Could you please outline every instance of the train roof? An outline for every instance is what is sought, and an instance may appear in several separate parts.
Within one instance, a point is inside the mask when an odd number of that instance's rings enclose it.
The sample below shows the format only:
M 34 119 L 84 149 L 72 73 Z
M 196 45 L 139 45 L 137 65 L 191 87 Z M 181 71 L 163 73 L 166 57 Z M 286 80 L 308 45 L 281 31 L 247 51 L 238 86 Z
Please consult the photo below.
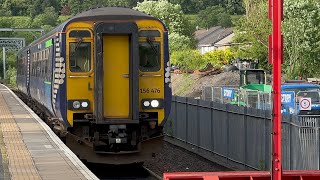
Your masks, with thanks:
M 89 21 L 93 20 L 97 21 L 102 20 L 134 20 L 147 19 L 158 20 L 158 19 L 142 12 L 128 8 L 118 7 L 105 7 L 101 8 L 91 9 L 78 14 L 72 17 L 61 24 L 45 35 L 42 36 L 28 45 L 27 47 L 36 44 L 54 34 L 57 32 L 63 32 L 66 25 L 72 22 L 83 21 Z M 22 51 L 26 50 L 24 48 Z

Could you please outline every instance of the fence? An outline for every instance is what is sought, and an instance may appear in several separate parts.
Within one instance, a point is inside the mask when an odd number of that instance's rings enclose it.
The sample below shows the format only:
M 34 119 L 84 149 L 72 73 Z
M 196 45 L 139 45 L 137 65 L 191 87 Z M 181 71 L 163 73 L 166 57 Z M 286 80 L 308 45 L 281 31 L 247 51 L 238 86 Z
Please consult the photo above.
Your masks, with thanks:
M 243 107 L 213 102 L 182 97 L 173 97 L 172 108 L 171 114 L 165 128 L 165 130 L 169 137 L 174 137 L 169 139 L 177 142 L 182 146 L 188 148 L 205 157 L 219 162 L 223 165 L 229 167 L 233 167 L 237 169 L 252 169 L 269 170 L 271 165 L 271 112 L 267 110 Z M 319 116 L 283 116 L 282 128 L 283 136 L 283 168 L 288 170 L 301 169 L 319 169 Z
M 236 104 L 242 106 L 250 107 L 260 109 L 267 110 L 271 110 L 272 105 L 271 98 L 271 94 L 254 90 L 248 90 L 240 89 L 232 87 L 204 87 L 203 91 L 202 92 L 202 100 L 217 102 L 226 104 L 227 103 Z

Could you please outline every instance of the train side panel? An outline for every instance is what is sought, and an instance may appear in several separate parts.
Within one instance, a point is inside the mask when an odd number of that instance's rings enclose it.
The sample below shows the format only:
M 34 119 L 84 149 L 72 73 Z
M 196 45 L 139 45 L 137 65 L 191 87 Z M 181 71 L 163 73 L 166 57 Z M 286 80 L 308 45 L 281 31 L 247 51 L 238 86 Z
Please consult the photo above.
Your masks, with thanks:
M 65 124 L 65 127 L 69 127 L 72 125 L 68 122 L 67 117 L 67 112 L 66 114 L 67 105 L 67 96 L 66 89 L 67 85 L 66 78 L 66 53 L 65 49 L 66 45 L 66 40 L 65 33 L 58 33 L 54 38 L 54 47 L 53 53 L 54 51 L 53 60 L 53 67 L 52 72 L 53 70 L 52 89 L 52 100 L 53 112 L 54 110 L 56 116 L 59 120 L 61 122 Z
M 23 52 L 17 56 L 17 88 L 22 92 L 26 94 L 28 94 L 27 89 L 27 56 L 27 52 L 25 51 Z

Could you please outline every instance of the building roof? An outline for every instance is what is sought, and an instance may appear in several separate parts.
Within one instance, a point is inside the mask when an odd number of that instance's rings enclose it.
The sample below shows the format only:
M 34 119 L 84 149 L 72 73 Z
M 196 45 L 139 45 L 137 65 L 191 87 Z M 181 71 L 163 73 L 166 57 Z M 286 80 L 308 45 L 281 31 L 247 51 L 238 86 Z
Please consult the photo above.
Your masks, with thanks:
M 215 26 L 217 27 L 211 27 L 210 29 L 206 30 L 197 30 L 195 33 L 195 37 L 198 41 L 198 46 L 205 46 L 212 45 L 216 43 L 233 33 L 233 28 L 224 28 L 220 26 Z

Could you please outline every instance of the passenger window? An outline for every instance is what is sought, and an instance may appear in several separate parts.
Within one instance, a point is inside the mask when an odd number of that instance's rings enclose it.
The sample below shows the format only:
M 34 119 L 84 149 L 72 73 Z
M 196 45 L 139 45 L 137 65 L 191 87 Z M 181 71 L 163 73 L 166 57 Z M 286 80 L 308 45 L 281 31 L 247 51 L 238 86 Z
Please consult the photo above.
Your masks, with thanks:
M 159 71 L 161 67 L 160 60 L 160 44 L 156 42 L 150 42 L 146 43 L 140 43 L 139 46 L 140 65 L 140 70 L 146 72 L 152 72 Z
M 91 43 L 89 42 L 81 42 L 81 41 L 77 43 L 70 43 L 69 50 L 70 48 L 69 54 L 70 52 L 70 58 L 69 67 L 71 72 L 89 72 L 91 69 Z

